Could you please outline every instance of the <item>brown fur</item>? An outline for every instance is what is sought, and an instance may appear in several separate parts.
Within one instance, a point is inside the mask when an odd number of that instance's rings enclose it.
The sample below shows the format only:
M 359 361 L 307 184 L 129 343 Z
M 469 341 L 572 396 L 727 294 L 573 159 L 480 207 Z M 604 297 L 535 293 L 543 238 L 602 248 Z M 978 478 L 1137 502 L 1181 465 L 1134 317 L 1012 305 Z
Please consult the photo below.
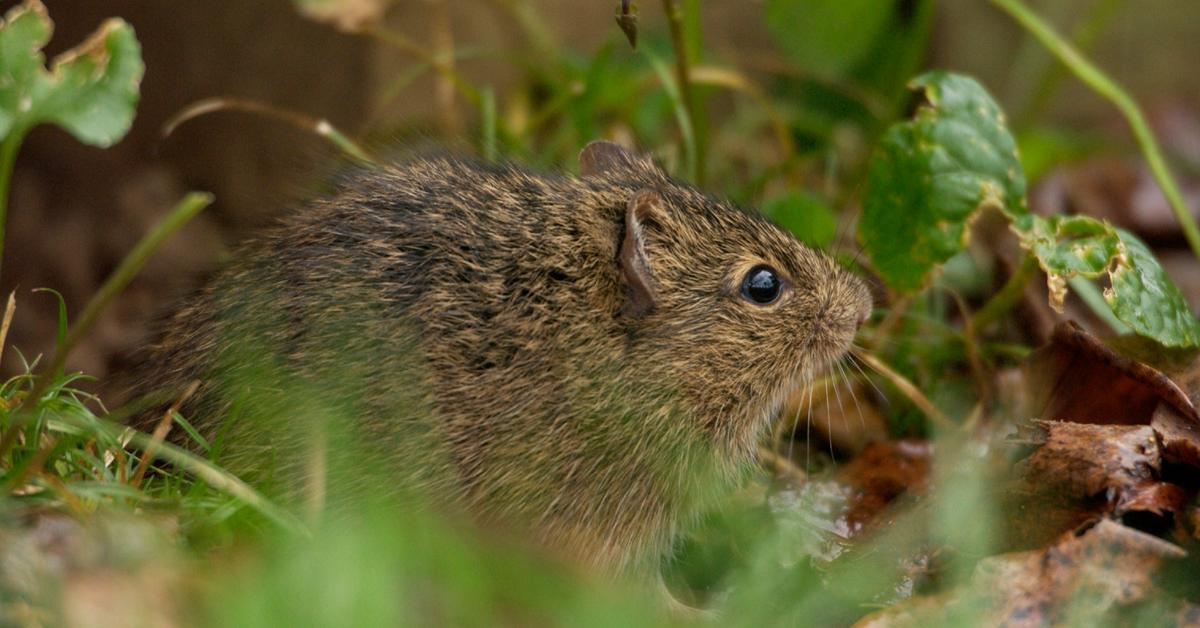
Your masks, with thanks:
M 584 150 L 582 178 L 536 175 L 520 169 L 446 157 L 415 159 L 349 177 L 336 193 L 289 216 L 274 230 L 246 244 L 228 268 L 174 318 L 154 360 L 148 387 L 181 387 L 193 378 L 206 381 L 190 413 L 211 436 L 231 407 L 262 405 L 294 422 L 299 414 L 343 411 L 354 431 L 437 498 L 460 504 L 478 520 L 528 531 L 536 543 L 601 569 L 615 571 L 646 565 L 666 551 L 677 529 L 751 464 L 757 442 L 784 397 L 845 350 L 871 305 L 863 283 L 768 222 L 670 179 L 648 162 L 600 142 Z M 743 273 L 761 262 L 780 270 L 788 286 L 778 302 L 765 307 L 750 303 L 738 293 Z M 259 460 L 287 441 L 276 426 L 251 425 L 226 439 L 228 455 Z

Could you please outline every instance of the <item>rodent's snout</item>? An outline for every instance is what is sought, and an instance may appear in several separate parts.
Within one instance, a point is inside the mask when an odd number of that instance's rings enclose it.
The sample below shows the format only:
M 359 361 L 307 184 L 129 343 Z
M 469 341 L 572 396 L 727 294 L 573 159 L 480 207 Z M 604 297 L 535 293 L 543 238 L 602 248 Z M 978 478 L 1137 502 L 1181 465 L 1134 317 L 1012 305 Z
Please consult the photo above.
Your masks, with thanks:
M 842 278 L 842 291 L 845 296 L 844 307 L 848 310 L 846 318 L 853 325 L 852 333 L 856 332 L 864 326 L 871 316 L 873 308 L 873 298 L 862 280 L 848 273 L 843 273 Z
M 856 321 L 855 328 L 857 330 L 862 328 L 868 320 L 870 316 L 870 307 L 868 306 L 860 312 Z

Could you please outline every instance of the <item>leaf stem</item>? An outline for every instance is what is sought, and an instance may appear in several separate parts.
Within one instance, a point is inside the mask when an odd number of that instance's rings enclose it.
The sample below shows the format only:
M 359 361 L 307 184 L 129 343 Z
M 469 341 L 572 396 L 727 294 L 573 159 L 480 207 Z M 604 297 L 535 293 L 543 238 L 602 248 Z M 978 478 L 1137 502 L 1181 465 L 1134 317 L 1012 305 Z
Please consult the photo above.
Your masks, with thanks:
M 16 156 L 24 135 L 15 128 L 10 133 L 0 144 L 0 267 L 2 267 L 4 249 L 5 231 L 8 199 L 11 179 L 15 165 Z
M 993 4 L 1006 12 L 1032 34 L 1083 82 L 1094 91 L 1111 102 L 1124 115 L 1156 180 L 1170 204 L 1194 254 L 1200 259 L 1200 228 L 1191 214 L 1169 169 L 1158 145 L 1139 107 L 1132 97 L 1101 70 L 1084 57 L 1075 47 L 1065 40 L 1019 0 L 990 0 Z
M 1079 51 L 1085 53 L 1091 49 L 1104 31 L 1125 4 L 1126 0 L 1098 0 L 1092 7 L 1087 16 L 1076 25 L 1071 34 L 1071 44 Z M 1026 104 L 1017 118 L 1014 127 L 1019 130 L 1027 127 L 1043 114 L 1067 74 L 1067 70 L 1062 64 L 1054 64 L 1040 73 L 1040 77 L 1036 83 Z
M 1021 299 L 1025 288 L 1036 273 L 1039 267 L 1037 259 L 1029 253 L 1025 253 L 1020 263 L 1005 283 L 971 318 L 971 325 L 977 332 L 982 331 L 999 320 L 1011 310 Z

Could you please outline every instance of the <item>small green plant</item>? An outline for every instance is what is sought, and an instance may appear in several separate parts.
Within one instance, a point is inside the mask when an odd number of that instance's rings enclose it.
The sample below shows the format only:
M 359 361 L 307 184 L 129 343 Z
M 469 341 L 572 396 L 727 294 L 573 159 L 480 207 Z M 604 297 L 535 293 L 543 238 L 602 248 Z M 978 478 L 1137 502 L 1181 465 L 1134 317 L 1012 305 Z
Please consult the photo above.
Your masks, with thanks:
M 54 27 L 41 0 L 27 0 L 8 12 L 0 22 L 0 252 L 2 256 L 9 183 L 19 147 L 27 132 L 38 124 L 47 123 L 61 127 L 85 144 L 106 147 L 120 140 L 131 125 L 139 95 L 139 86 L 144 70 L 139 44 L 131 27 L 121 19 L 110 19 L 80 45 L 59 55 L 47 71 L 41 49 L 50 39 Z
M 1038 216 L 1029 211 L 1025 197 L 1025 179 L 1014 141 L 1006 127 L 1004 115 L 983 87 L 968 77 L 935 71 L 915 79 L 912 84 L 926 99 L 911 121 L 895 124 L 883 138 L 870 167 L 868 187 L 859 233 L 879 275 L 895 288 L 908 293 L 923 288 L 931 272 L 967 246 L 970 224 L 982 209 L 997 209 L 1009 220 L 1011 228 L 1048 276 L 1051 303 L 1061 309 L 1068 280 L 1078 275 L 1089 278 L 1107 275 L 1111 283 L 1103 296 L 1117 318 L 1138 333 L 1172 347 L 1200 345 L 1200 326 L 1177 287 L 1172 283 L 1147 247 L 1132 234 L 1087 216 Z

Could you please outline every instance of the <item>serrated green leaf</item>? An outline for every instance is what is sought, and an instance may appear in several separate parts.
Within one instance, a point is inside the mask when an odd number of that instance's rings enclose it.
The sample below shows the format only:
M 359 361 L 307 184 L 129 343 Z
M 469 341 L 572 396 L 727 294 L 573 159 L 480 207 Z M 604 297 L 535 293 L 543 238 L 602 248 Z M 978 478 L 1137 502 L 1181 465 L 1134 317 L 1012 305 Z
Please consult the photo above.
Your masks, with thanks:
M 1088 216 L 1055 216 L 1048 218 L 1034 217 L 1029 230 L 1019 233 L 1023 243 L 1038 259 L 1044 271 L 1052 275 L 1059 275 L 1068 278 L 1077 274 L 1093 278 L 1107 270 L 1113 257 L 1119 253 L 1120 241 L 1114 229 L 1109 225 L 1089 217 Z
M 882 3 L 877 0 L 768 0 L 765 7 L 766 23 L 777 44 L 803 68 L 825 75 L 836 75 L 844 73 L 864 57 L 889 23 L 894 11 L 893 3 Z
M 1175 347 L 1192 347 L 1200 345 L 1200 325 L 1181 292 L 1166 274 L 1149 249 L 1134 234 L 1115 228 L 1124 250 L 1110 273 L 1111 287 L 1105 291 L 1105 298 L 1118 318 L 1127 324 L 1138 334 L 1152 338 L 1164 345 Z
M 1047 274 L 1051 305 L 1060 310 L 1065 296 L 1067 281 L 1076 276 L 1092 278 L 1108 275 L 1110 287 L 1104 291 L 1104 298 L 1114 315 L 1136 333 L 1153 339 L 1167 346 L 1197 346 L 1200 342 L 1200 326 L 1182 294 L 1166 274 L 1149 249 L 1133 234 L 1087 216 L 1056 216 L 1045 218 L 1034 216 L 1029 231 L 1018 233 L 1023 245 L 1036 256 L 1042 269 Z
M 922 91 L 926 101 L 911 120 L 893 125 L 885 134 L 869 165 L 867 190 L 859 232 L 861 242 L 884 281 L 900 291 L 916 291 L 923 286 L 930 272 L 966 246 L 969 221 L 983 208 L 991 207 L 1002 211 L 1019 226 L 1028 227 L 1029 212 L 1025 206 L 1025 181 L 1013 138 L 1006 129 L 1003 113 L 981 85 L 971 78 L 944 72 L 928 72 L 910 83 L 911 88 Z
M 911 86 L 923 90 L 926 101 L 911 120 L 894 125 L 886 133 L 870 165 L 863 215 L 859 225 L 859 236 L 877 271 L 888 284 L 902 292 L 921 289 L 931 272 L 966 247 L 970 220 L 984 207 L 1000 210 L 1011 222 L 1012 229 L 1047 274 L 1050 304 L 1061 311 L 1069 280 L 1078 277 L 1094 279 L 1107 275 L 1111 285 L 1103 294 L 1114 315 L 1134 331 L 1169 346 L 1200 346 L 1200 325 L 1181 294 L 1146 247 L 1135 236 L 1089 216 L 1035 216 L 1025 206 L 1025 179 L 1015 146 L 998 106 L 978 83 L 970 78 L 934 71 L 915 79 Z
M 836 236 L 837 222 L 832 210 L 822 201 L 814 195 L 801 192 L 790 192 L 765 201 L 761 208 L 762 213 L 777 224 L 791 232 L 800 240 L 813 247 L 821 248 L 828 247 Z
M 0 138 L 23 134 L 38 123 L 51 123 L 60 126 L 82 142 L 105 148 L 124 137 L 131 125 L 139 95 L 139 86 L 144 70 L 139 44 L 131 26 L 119 19 L 108 19 L 85 41 L 55 58 L 50 69 L 46 70 L 41 49 L 50 40 L 53 24 L 40 0 L 27 0 L 8 12 L 0 23 Z

